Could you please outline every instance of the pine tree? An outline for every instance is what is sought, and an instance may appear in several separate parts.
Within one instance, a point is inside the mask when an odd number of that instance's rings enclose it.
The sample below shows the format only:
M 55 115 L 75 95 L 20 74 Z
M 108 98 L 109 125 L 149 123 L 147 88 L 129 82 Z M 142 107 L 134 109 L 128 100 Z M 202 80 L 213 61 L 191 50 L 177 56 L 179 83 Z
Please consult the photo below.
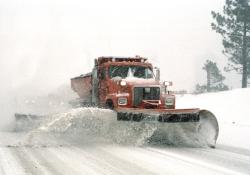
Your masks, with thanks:
M 223 8 L 223 14 L 217 13 L 212 10 L 212 15 L 216 22 L 211 24 L 213 30 L 222 35 L 223 39 L 223 44 L 224 48 L 223 53 L 229 58 L 229 63 L 226 69 L 228 71 L 234 70 L 242 74 L 242 88 L 247 87 L 247 81 L 248 77 L 250 78 L 250 0 L 226 0 L 225 4 Z
M 228 90 L 228 88 L 223 82 L 225 79 L 221 72 L 218 68 L 216 63 L 209 60 L 206 60 L 206 62 L 203 67 L 202 69 L 206 71 L 207 75 L 207 85 L 206 83 L 207 92 L 216 91 Z
M 225 79 L 221 72 L 218 68 L 216 63 L 209 60 L 206 60 L 206 61 L 202 69 L 206 71 L 207 77 L 207 81 L 206 85 L 202 85 L 198 84 L 197 83 L 195 93 L 213 92 L 220 91 L 228 90 L 229 89 L 228 86 L 223 83 L 223 82 Z

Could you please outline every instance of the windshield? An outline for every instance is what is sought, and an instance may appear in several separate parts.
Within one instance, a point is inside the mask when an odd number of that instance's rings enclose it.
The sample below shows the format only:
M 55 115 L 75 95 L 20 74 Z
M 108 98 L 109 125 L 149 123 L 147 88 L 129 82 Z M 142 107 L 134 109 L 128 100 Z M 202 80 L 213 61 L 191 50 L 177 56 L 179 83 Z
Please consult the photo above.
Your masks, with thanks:
M 153 74 L 152 70 L 148 67 L 136 66 L 110 66 L 109 70 L 109 74 L 110 78 L 119 77 L 124 78 L 122 79 L 129 77 L 134 77 L 139 78 L 150 79 L 154 77 Z

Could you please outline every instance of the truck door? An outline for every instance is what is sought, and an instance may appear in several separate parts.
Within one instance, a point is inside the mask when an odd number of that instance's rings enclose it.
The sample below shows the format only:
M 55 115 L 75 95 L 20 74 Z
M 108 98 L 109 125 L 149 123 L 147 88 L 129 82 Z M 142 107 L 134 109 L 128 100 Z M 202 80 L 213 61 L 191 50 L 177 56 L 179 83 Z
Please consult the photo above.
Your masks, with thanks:
M 98 75 L 99 77 L 99 103 L 101 106 L 105 106 L 106 101 L 106 97 L 108 93 L 108 89 L 106 77 L 106 67 L 101 67 L 100 66 Z

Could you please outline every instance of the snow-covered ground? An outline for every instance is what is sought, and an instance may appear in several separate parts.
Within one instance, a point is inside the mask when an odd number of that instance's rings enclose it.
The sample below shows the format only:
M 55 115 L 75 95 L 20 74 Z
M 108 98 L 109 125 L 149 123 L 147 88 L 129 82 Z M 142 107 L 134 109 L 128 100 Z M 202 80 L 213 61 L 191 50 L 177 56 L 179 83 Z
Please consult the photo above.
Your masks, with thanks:
M 250 87 L 245 89 L 237 89 L 230 91 L 221 92 L 215 93 L 210 93 L 198 95 L 187 95 L 178 97 L 177 102 L 177 108 L 187 108 L 198 107 L 202 109 L 206 109 L 212 111 L 216 117 L 219 123 L 220 131 L 219 133 L 218 144 L 221 144 L 235 147 L 239 147 L 243 148 L 250 149 L 250 141 L 248 138 L 250 135 Z
M 114 119 L 115 113 L 109 110 L 98 109 L 94 108 L 76 109 L 54 115 L 50 115 L 38 128 L 28 132 L 0 132 L 0 175 L 43 174 L 73 174 L 144 174 L 250 174 L 250 141 L 248 140 L 250 129 L 250 89 L 237 89 L 231 91 L 198 95 L 190 95 L 178 96 L 177 108 L 198 107 L 212 111 L 218 119 L 220 128 L 219 136 L 216 149 L 200 147 L 171 146 L 164 144 L 156 144 L 144 143 L 143 139 L 148 137 L 155 129 L 149 125 L 141 124 L 144 129 L 136 130 L 134 126 L 128 125 L 117 125 Z M 103 117 L 106 122 L 103 122 Z

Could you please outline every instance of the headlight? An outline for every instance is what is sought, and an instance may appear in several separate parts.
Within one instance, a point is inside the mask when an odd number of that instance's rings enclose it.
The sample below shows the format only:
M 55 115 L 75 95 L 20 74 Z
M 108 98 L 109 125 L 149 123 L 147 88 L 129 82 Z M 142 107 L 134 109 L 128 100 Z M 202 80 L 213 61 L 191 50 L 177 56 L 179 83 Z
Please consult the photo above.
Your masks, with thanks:
M 118 105 L 127 105 L 127 98 L 123 97 L 119 97 L 121 98 L 118 98 Z
M 168 98 L 166 99 L 165 100 L 165 104 L 166 106 L 170 106 L 174 105 L 174 98 Z
M 121 81 L 120 84 L 122 86 L 126 86 L 127 82 L 126 84 L 126 81 Z

